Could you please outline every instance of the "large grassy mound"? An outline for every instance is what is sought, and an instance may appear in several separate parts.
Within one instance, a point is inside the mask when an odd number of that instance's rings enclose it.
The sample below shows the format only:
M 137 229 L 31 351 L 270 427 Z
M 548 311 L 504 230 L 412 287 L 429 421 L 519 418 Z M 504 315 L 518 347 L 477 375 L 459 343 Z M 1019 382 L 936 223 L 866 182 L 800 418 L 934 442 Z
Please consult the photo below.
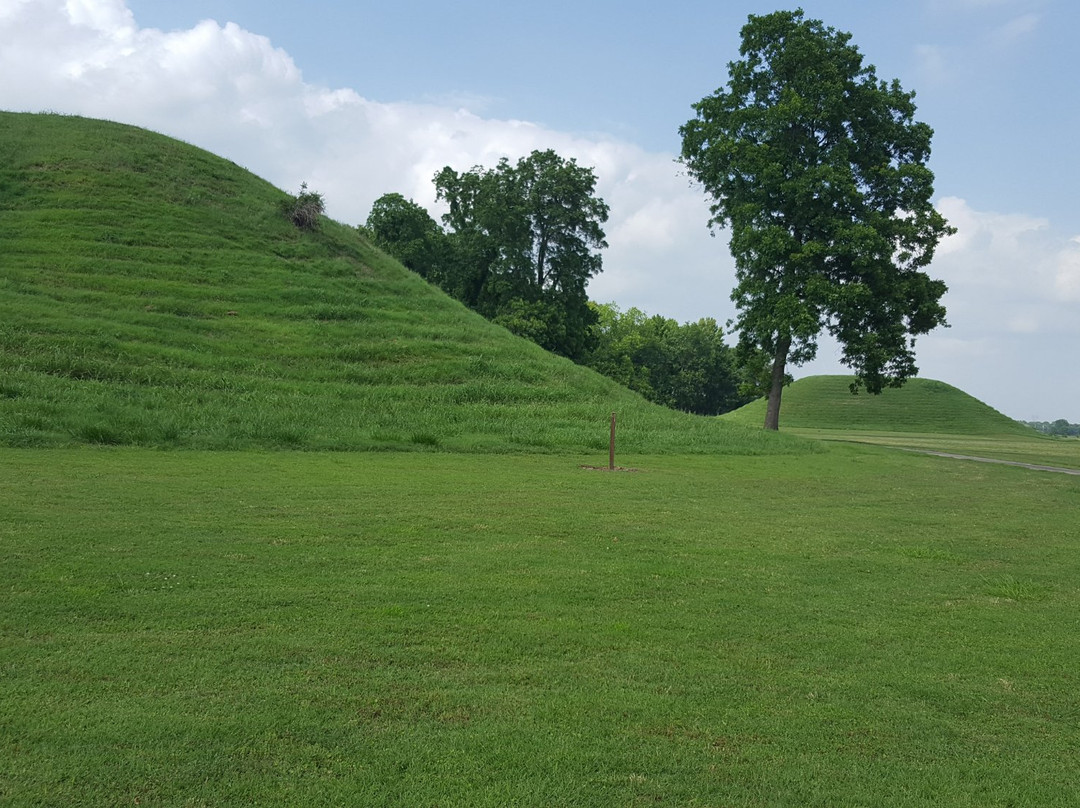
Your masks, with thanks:
M 796 381 L 783 392 L 780 418 L 781 428 L 824 430 L 867 431 L 969 435 L 1035 435 L 1033 430 L 1007 417 L 959 389 L 938 381 L 918 378 L 909 380 L 902 388 L 886 389 L 881 395 L 871 395 L 863 391 L 856 395 L 850 393 L 851 376 L 812 376 Z M 765 418 L 766 399 L 760 399 L 724 416 L 725 420 L 737 423 L 760 425 Z
M 590 451 L 606 449 L 608 414 L 618 410 L 620 447 L 625 451 L 736 452 L 802 451 L 807 444 L 656 407 L 593 372 L 556 357 L 477 316 L 365 242 L 354 229 L 328 220 L 317 234 L 299 232 L 279 210 L 285 193 L 226 160 L 160 135 L 122 125 L 70 117 L 0 113 L 0 446 L 53 446 L 87 443 L 199 448 L 442 449 L 465 451 Z

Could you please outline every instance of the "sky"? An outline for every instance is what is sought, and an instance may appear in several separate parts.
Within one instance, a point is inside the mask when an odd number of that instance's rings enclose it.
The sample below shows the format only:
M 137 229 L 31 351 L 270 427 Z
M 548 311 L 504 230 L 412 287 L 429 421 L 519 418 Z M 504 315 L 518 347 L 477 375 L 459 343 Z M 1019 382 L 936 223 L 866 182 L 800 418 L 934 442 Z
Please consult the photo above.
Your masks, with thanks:
M 707 199 L 678 163 L 679 127 L 693 116 L 691 105 L 725 84 L 747 16 L 794 6 L 753 0 L 591 0 L 418 2 L 215 0 L 0 0 L 0 110 L 79 114 L 146 127 L 222 155 L 288 191 L 304 182 L 325 196 L 329 216 L 349 224 L 362 224 L 378 196 L 397 191 L 439 215 L 431 177 L 445 165 L 460 171 L 549 148 L 596 170 L 599 194 L 610 206 L 603 272 L 589 284 L 590 298 L 687 322 L 710 316 L 722 324 L 733 317 L 734 268 L 724 231 L 709 232 Z M 948 327 L 917 339 L 919 375 L 953 384 L 1013 418 L 1080 422 L 1080 166 L 1076 145 L 1080 122 L 1080 53 L 1073 41 L 1080 26 L 1080 5 L 1070 0 L 802 0 L 806 16 L 847 33 L 880 77 L 916 91 L 917 117 L 935 129 L 930 167 L 935 172 L 935 204 L 959 232 L 942 242 L 928 273 L 947 282 Z M 825 337 L 816 361 L 791 369 L 796 378 L 817 373 L 845 373 L 837 346 Z

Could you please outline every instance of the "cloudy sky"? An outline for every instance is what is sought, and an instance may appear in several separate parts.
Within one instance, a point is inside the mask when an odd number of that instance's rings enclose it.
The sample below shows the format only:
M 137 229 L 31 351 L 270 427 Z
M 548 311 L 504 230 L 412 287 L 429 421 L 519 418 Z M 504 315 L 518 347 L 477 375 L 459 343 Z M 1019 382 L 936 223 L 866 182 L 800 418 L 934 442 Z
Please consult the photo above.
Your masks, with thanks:
M 792 6 L 754 0 L 634 0 L 398 2 L 208 0 L 0 0 L 0 109 L 80 114 L 144 126 L 221 154 L 290 191 L 305 181 L 326 196 L 330 216 L 353 225 L 364 221 L 375 198 L 397 190 L 437 213 L 431 177 L 444 164 L 461 170 L 549 147 L 597 170 L 600 194 L 611 206 L 603 273 L 590 285 L 591 298 L 685 321 L 711 316 L 722 322 L 732 316 L 733 271 L 724 233 L 708 234 L 706 201 L 677 165 L 678 127 L 692 115 L 690 105 L 723 84 L 747 16 Z M 930 273 L 947 281 L 950 327 L 918 340 L 920 375 L 954 384 L 1016 419 L 1080 421 L 1080 175 L 1075 144 L 1080 125 L 1080 52 L 1073 41 L 1080 26 L 1080 5 L 1070 0 L 802 0 L 807 15 L 848 33 L 880 75 L 917 92 L 918 117 L 933 126 L 937 205 L 960 232 L 942 245 Z M 843 372 L 836 347 L 824 341 L 819 359 L 794 375 Z

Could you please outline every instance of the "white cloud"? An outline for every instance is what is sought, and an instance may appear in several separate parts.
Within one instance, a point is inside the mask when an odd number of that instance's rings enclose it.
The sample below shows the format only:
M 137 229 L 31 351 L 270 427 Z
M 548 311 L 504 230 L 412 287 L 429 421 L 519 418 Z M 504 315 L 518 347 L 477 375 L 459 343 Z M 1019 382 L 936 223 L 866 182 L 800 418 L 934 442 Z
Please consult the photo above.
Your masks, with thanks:
M 88 27 L 111 35 L 124 36 L 134 29 L 134 18 L 122 0 L 66 0 L 64 6 L 72 25 Z
M 938 208 L 958 232 L 941 243 L 934 267 L 952 287 L 960 287 L 969 306 L 974 302 L 984 307 L 990 306 L 1009 311 L 1008 315 L 996 322 L 1032 322 L 1032 316 L 1020 316 L 1014 307 L 1040 306 L 1044 309 L 1042 317 L 1036 318 L 1043 328 L 1054 328 L 1059 319 L 1049 314 L 1069 299 L 1063 292 L 1072 288 L 1073 280 L 1080 271 L 1080 242 L 1064 240 L 1055 232 L 1048 220 L 1022 214 L 979 211 L 972 209 L 965 200 L 948 196 L 938 202 Z
M 1001 45 L 1009 45 L 1028 36 L 1037 30 L 1041 21 L 1041 15 L 1034 13 L 1027 13 L 1014 18 L 998 27 L 992 34 L 992 40 Z
M 1080 303 L 1080 237 L 1074 237 L 1058 254 L 1056 260 L 1055 289 L 1059 294 L 1062 301 Z
M 21 110 L 52 110 L 118 120 L 152 128 L 214 151 L 291 191 L 304 181 L 325 195 L 330 215 L 352 224 L 364 221 L 375 198 L 395 190 L 435 210 L 433 175 L 446 164 L 462 170 L 549 147 L 597 170 L 598 192 L 611 206 L 605 271 L 590 287 L 591 296 L 681 319 L 730 316 L 724 243 L 708 238 L 708 213 L 700 190 L 690 188 L 671 155 L 650 153 L 632 144 L 605 136 L 574 136 L 523 121 L 486 119 L 457 105 L 374 102 L 352 89 L 331 89 L 308 84 L 289 55 L 262 36 L 208 19 L 187 30 L 168 32 L 139 28 L 121 0 L 43 0 L 20 5 L 0 19 L 0 41 L 24 43 L 0 50 L 0 72 L 27 78 L 0 87 L 0 107 Z

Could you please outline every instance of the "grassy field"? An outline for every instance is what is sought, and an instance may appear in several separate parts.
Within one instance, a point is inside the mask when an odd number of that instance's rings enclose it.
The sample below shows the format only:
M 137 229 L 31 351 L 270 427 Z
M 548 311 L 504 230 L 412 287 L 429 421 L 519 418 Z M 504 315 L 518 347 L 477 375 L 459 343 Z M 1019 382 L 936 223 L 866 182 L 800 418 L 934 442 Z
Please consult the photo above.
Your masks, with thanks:
M 0 801 L 7 805 L 384 805 L 975 806 L 1072 805 L 1079 788 L 1076 631 L 1080 626 L 1080 558 L 1075 551 L 1080 492 L 1075 478 L 944 460 L 873 448 L 834 445 L 824 452 L 796 457 L 633 457 L 638 474 L 582 471 L 590 456 L 154 452 L 139 449 L 7 450 L 0 465 L 3 586 L 0 590 Z
M 879 399 L 836 397 L 847 381 L 797 382 L 785 395 L 781 434 L 763 433 L 755 405 L 717 420 L 670 412 L 483 321 L 333 221 L 316 234 L 300 234 L 278 211 L 286 194 L 220 158 L 143 130 L 81 119 L 0 113 L 0 805 L 21 806 L 377 805 L 382 806 L 1068 806 L 1080 791 L 1077 630 L 1080 626 L 1079 479 L 895 451 L 914 446 L 1080 467 L 1074 442 L 1046 440 L 947 385 L 918 380 Z M 586 469 L 607 464 L 608 415 L 618 411 L 620 473 Z

